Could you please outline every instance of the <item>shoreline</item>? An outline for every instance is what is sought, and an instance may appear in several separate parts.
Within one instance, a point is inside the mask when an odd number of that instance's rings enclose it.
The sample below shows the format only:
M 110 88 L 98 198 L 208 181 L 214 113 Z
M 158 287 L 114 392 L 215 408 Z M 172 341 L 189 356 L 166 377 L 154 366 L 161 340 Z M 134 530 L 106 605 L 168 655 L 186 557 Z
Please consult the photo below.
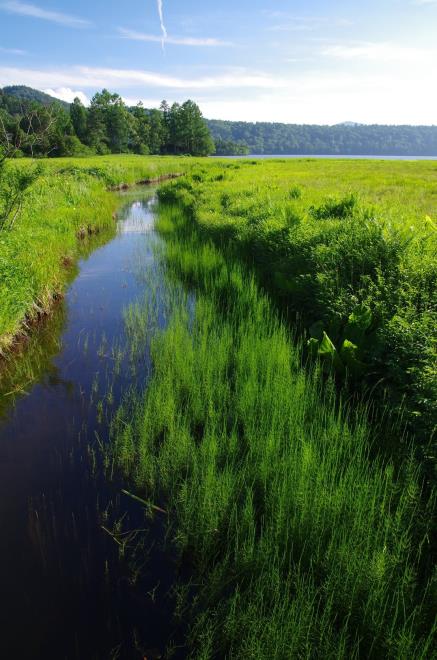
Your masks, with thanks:
M 54 288 L 51 292 L 46 292 L 45 299 L 33 300 L 24 316 L 19 323 L 18 331 L 10 335 L 6 334 L 0 335 L 0 381 L 1 381 L 4 364 L 18 355 L 24 350 L 32 330 L 39 327 L 51 314 L 56 305 L 64 298 L 66 286 L 68 286 L 68 277 L 59 288 Z M 131 189 L 137 186 L 144 186 L 156 184 L 181 177 L 185 173 L 176 173 L 171 173 L 137 180 L 132 183 L 123 182 L 114 186 L 107 187 L 105 192 L 109 195 Z M 98 224 L 88 224 L 80 227 L 76 232 L 77 247 L 84 243 L 86 239 L 101 233 L 102 229 Z M 62 270 L 67 272 L 76 266 L 80 255 L 73 256 L 66 254 L 61 257 Z M 116 217 L 114 208 L 111 214 L 111 221 L 115 223 Z

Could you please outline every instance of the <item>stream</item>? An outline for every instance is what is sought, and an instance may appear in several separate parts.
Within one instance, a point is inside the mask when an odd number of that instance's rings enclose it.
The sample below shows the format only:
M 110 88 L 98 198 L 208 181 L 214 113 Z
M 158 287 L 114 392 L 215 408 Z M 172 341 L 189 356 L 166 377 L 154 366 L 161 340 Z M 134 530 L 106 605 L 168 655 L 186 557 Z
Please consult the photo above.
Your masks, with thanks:
M 29 348 L 29 361 L 34 353 L 36 379 L 13 398 L 10 392 L 0 391 L 0 658 L 13 659 L 161 658 L 167 640 L 179 638 L 172 620 L 171 588 L 175 580 L 176 565 L 169 549 L 165 546 L 163 516 L 147 519 L 142 504 L 121 492 L 125 484 L 105 476 L 100 449 L 108 439 L 110 417 L 130 387 L 144 387 L 151 370 L 146 346 L 141 359 L 130 360 L 123 348 L 128 343 L 123 311 L 131 304 L 153 293 L 159 328 L 165 326 L 165 284 L 154 281 L 160 276 L 154 246 L 161 240 L 154 230 L 155 189 L 142 187 L 123 193 L 115 236 L 79 262 L 78 273 L 52 317 L 36 333 Z

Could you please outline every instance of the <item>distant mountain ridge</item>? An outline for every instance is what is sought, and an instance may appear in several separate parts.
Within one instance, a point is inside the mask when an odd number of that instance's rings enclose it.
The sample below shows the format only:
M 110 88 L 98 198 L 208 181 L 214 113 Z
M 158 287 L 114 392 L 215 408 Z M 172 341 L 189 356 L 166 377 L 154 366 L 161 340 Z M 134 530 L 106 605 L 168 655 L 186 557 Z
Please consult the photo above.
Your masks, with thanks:
M 13 86 L 7 86 L 0 90 L 5 94 L 15 97 L 24 101 L 35 101 L 47 107 L 56 102 L 61 105 L 64 109 L 69 110 L 70 106 L 69 103 L 54 97 L 39 90 L 23 85 L 15 85 Z

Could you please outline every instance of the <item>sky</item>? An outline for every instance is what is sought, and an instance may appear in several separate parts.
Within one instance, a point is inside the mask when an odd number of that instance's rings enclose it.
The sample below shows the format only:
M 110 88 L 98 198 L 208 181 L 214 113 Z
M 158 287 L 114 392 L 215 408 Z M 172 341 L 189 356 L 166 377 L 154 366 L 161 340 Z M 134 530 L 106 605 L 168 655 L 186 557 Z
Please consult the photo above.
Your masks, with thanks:
M 276 0 L 123 0 L 0 0 L 0 86 L 23 84 L 43 90 L 70 102 L 76 95 L 87 104 L 96 91 L 106 88 L 118 93 L 131 105 L 141 100 L 146 107 L 158 107 L 163 98 L 171 103 L 193 98 L 207 118 L 247 121 L 273 121 L 310 124 L 332 124 L 348 121 L 371 124 L 437 124 L 437 0 Z

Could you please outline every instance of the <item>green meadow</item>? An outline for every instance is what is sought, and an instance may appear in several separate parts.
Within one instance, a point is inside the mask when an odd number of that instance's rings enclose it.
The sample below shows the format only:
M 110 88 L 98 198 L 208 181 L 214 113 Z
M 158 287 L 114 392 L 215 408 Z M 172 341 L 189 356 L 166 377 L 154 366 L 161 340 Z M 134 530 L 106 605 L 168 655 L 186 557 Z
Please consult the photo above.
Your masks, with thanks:
M 437 164 L 430 162 L 368 161 L 294 159 L 225 161 L 197 166 L 190 175 L 161 189 L 160 198 L 180 205 L 196 224 L 202 235 L 252 266 L 262 285 L 278 303 L 281 313 L 306 335 L 308 352 L 322 359 L 329 369 L 333 366 L 341 382 L 347 380 L 363 394 L 404 415 L 420 444 L 426 447 L 435 432 L 436 366 L 437 182 Z
M 319 161 L 247 161 L 200 162 L 187 177 L 161 186 L 158 230 L 166 240 L 162 256 L 170 282 L 185 287 L 188 301 L 176 304 L 166 331 L 157 331 L 152 341 L 153 376 L 144 394 L 128 397 L 112 424 L 113 461 L 146 500 L 166 502 L 171 536 L 178 550 L 181 565 L 189 567 L 190 579 L 181 579 L 176 587 L 177 614 L 187 623 L 187 654 L 194 658 L 432 658 L 436 635 L 433 518 L 435 507 L 432 437 L 435 420 L 435 196 L 437 170 L 435 164 Z M 129 315 L 133 338 L 157 315 L 146 306 Z M 195 295 L 194 311 L 187 302 Z M 375 416 L 375 397 L 381 414 Z
M 115 233 L 114 211 L 119 203 L 111 188 L 175 174 L 184 175 L 159 186 L 156 228 L 163 240 L 156 245 L 157 273 L 170 293 L 165 328 L 158 328 L 162 310 L 154 308 L 153 288 L 162 282 L 146 282 L 150 296 L 125 311 L 131 360 L 149 344 L 153 370 L 146 387 L 128 391 L 112 422 L 104 463 L 123 477 L 127 488 L 145 501 L 155 503 L 167 522 L 167 536 L 182 570 L 174 586 L 175 616 L 184 622 L 186 655 L 201 660 L 220 658 L 426 659 L 434 657 L 437 627 L 435 621 L 436 583 L 433 519 L 435 512 L 437 162 L 346 160 L 232 160 L 128 156 L 47 160 L 23 199 L 22 210 L 12 227 L 0 231 L 0 351 L 8 354 L 15 338 L 49 310 L 75 274 L 74 263 L 92 248 L 95 233 L 102 242 Z M 10 170 L 35 167 L 28 160 L 7 163 Z M 40 355 L 37 368 L 47 370 L 50 356 Z M 7 382 L 15 383 L 9 359 Z

